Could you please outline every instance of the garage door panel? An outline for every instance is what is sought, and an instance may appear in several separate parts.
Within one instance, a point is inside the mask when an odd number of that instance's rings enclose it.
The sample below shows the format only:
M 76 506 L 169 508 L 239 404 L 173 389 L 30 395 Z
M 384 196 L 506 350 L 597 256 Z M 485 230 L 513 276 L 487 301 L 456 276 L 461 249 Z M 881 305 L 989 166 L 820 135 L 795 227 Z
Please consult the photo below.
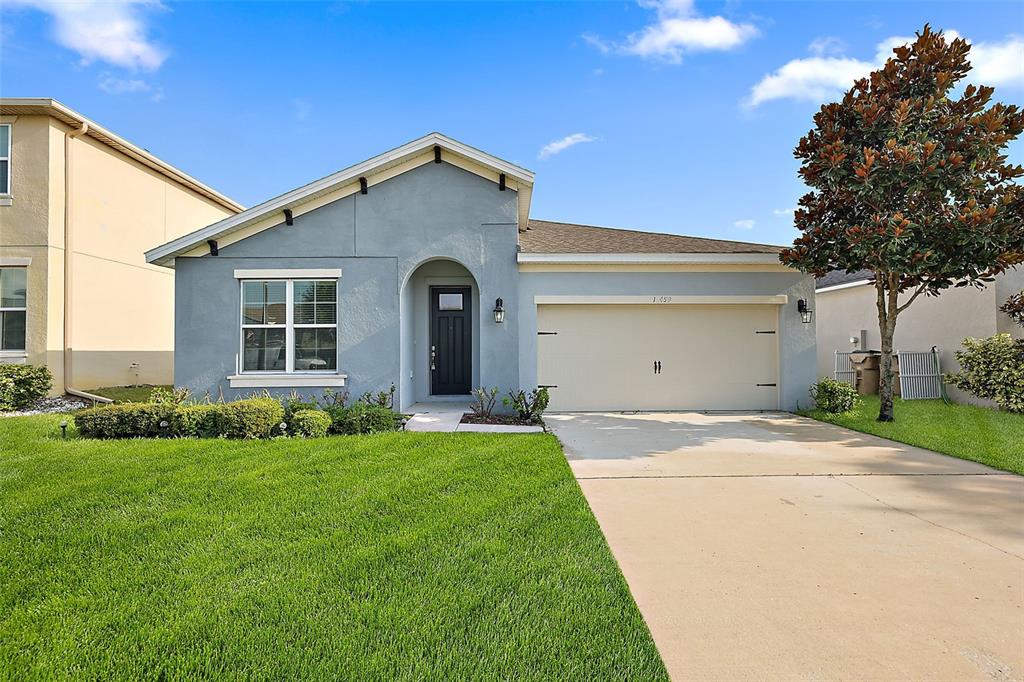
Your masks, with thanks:
M 551 410 L 659 410 L 690 409 L 740 410 L 777 408 L 777 335 L 756 333 L 776 330 L 777 307 L 763 305 L 543 305 L 538 306 L 538 329 L 558 333 L 538 337 L 538 383 L 558 386 L 551 391 Z M 655 362 L 660 362 L 660 373 L 655 370 Z

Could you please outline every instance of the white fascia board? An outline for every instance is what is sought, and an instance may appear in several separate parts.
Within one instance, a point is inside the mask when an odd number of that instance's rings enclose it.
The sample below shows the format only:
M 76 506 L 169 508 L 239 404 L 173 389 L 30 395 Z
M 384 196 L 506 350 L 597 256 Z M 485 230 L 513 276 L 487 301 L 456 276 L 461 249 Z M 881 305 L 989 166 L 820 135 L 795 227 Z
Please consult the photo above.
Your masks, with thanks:
M 342 276 L 341 269 L 267 269 L 234 269 L 234 275 L 235 279 L 337 279 Z
M 697 295 L 673 294 L 653 294 L 651 295 L 536 295 L 533 302 L 538 305 L 786 305 L 789 299 L 787 295 Z
M 872 283 L 872 280 L 865 279 L 825 287 L 816 289 L 816 294 L 824 293 L 867 285 Z
M 533 172 L 487 154 L 469 146 L 435 132 L 377 156 L 296 189 L 150 250 L 145 253 L 146 262 L 159 265 L 171 265 L 174 257 L 198 245 L 244 227 L 272 213 L 296 206 L 305 200 L 357 180 L 382 167 L 389 167 L 432 148 L 436 145 L 511 177 L 531 187 L 535 177 Z
M 519 263 L 580 264 L 779 264 L 778 255 L 773 253 L 602 253 L 519 253 L 517 259 Z

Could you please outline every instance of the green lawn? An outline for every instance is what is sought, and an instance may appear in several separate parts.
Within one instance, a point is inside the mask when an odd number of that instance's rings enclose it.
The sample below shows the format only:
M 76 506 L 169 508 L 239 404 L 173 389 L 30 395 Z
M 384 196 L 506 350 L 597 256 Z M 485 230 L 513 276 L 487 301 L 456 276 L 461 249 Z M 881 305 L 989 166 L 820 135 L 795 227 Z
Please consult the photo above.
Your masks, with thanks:
M 968 405 L 948 405 L 940 400 L 895 401 L 895 421 L 887 423 L 876 422 L 879 406 L 878 396 L 865 396 L 856 410 L 847 414 L 831 415 L 815 410 L 801 413 L 816 419 L 969 460 L 979 462 L 998 469 L 1024 474 L 1024 415 L 1009 413 Z
M 59 439 L 59 415 L 0 419 L 0 679 L 171 679 L 228 677 L 238 679 L 665 679 L 665 671 L 639 612 L 555 440 L 549 435 L 404 433 L 263 442 L 173 440 L 97 441 Z
M 104 397 L 109 398 L 118 403 L 133 402 L 147 402 L 153 389 L 156 388 L 163 388 L 170 389 L 174 387 L 170 386 L 163 386 L 141 385 L 139 386 L 123 386 L 107 387 L 92 389 L 87 392 Z

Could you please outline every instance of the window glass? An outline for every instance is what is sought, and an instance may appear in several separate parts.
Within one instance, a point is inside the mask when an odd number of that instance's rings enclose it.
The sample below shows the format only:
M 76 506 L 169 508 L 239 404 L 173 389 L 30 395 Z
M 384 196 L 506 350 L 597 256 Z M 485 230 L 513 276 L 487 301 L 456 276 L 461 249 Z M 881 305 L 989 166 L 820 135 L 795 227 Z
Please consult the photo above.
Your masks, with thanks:
M 332 281 L 295 281 L 294 286 L 294 321 L 295 325 L 316 324 L 336 324 L 337 319 L 336 308 L 336 283 Z
M 25 311 L 4 311 L 0 313 L 0 350 L 26 350 L 25 339 L 26 315 Z
M 282 371 L 286 370 L 285 329 L 255 328 L 248 328 L 243 330 L 244 336 L 244 355 L 243 370 L 248 371 Z
M 283 281 L 245 281 L 243 285 L 243 306 L 244 324 L 286 324 L 286 289 L 287 283 Z
M 446 310 L 459 311 L 463 310 L 463 294 L 459 293 L 439 293 L 439 310 Z
M 10 124 L 2 124 L 0 127 L 0 194 L 10 194 L 9 176 L 10 170 L 10 136 L 11 128 Z
M 337 357 L 336 346 L 337 329 L 333 327 L 325 327 L 321 328 L 296 328 L 295 333 L 295 348 L 294 367 L 296 371 L 325 370 L 335 370 Z
M 27 269 L 23 267 L 0 268 L 0 308 L 24 308 L 26 304 L 26 279 Z

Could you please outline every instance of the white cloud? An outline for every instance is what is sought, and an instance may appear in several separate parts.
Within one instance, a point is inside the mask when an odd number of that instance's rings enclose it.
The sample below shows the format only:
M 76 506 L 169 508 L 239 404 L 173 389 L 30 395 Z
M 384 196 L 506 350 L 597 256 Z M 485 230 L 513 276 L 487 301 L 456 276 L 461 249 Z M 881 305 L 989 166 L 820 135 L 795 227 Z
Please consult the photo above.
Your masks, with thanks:
M 554 141 L 544 146 L 540 151 L 538 155 L 538 159 L 546 159 L 580 143 L 586 143 L 596 141 L 597 138 L 583 133 L 575 133 Z
M 782 217 L 787 216 L 791 216 L 795 213 L 796 207 L 790 207 L 792 208 L 777 209 L 773 209 L 772 213 L 776 216 Z
M 830 54 L 841 54 L 845 49 L 845 45 L 840 38 L 828 36 L 830 37 L 820 37 L 811 42 L 807 49 L 815 56 L 826 56 Z
M 126 79 L 117 77 L 107 73 L 103 73 L 97 82 L 98 88 L 104 92 L 115 95 L 128 94 L 136 94 L 149 93 L 151 101 L 158 102 L 164 99 L 164 92 L 162 88 L 156 87 L 145 81 L 140 79 Z
M 703 51 L 728 50 L 735 48 L 757 35 L 758 31 L 752 24 L 735 23 L 721 16 L 702 17 L 698 15 L 691 0 L 638 0 L 638 5 L 656 11 L 656 21 L 629 35 L 620 43 L 611 42 L 594 35 L 583 35 L 584 40 L 603 53 L 611 52 L 661 60 L 669 63 L 678 64 L 686 53 Z
M 751 230 L 756 224 L 754 219 L 742 219 L 736 221 L 733 223 L 734 227 L 744 230 Z
M 878 43 L 873 62 L 848 57 L 826 56 L 824 44 L 812 43 L 810 50 L 817 56 L 791 60 L 774 72 L 766 75 L 753 87 L 746 104 L 753 107 L 774 99 L 793 99 L 819 102 L 837 97 L 851 86 L 856 79 L 866 76 L 873 70 L 881 67 L 891 55 L 894 48 L 911 42 L 915 38 L 904 36 L 892 36 Z M 996 86 L 1024 86 L 1024 36 L 1011 35 L 1001 42 L 973 42 L 969 56 L 973 68 L 966 79 L 971 82 Z M 961 36 L 953 30 L 943 32 L 949 41 Z
M 164 8 L 157 0 L 119 0 L 102 2 L 95 0 L 77 0 L 72 2 L 56 0 L 5 0 L 5 5 L 30 7 L 49 14 L 53 21 L 53 36 L 57 43 L 78 53 L 83 64 L 101 61 L 120 67 L 136 70 L 153 70 L 159 68 L 167 56 L 167 52 L 150 39 L 143 10 Z
M 149 84 L 142 80 L 136 79 L 123 79 L 104 74 L 98 82 L 98 87 L 103 91 L 109 94 L 118 94 L 148 92 L 151 88 Z

